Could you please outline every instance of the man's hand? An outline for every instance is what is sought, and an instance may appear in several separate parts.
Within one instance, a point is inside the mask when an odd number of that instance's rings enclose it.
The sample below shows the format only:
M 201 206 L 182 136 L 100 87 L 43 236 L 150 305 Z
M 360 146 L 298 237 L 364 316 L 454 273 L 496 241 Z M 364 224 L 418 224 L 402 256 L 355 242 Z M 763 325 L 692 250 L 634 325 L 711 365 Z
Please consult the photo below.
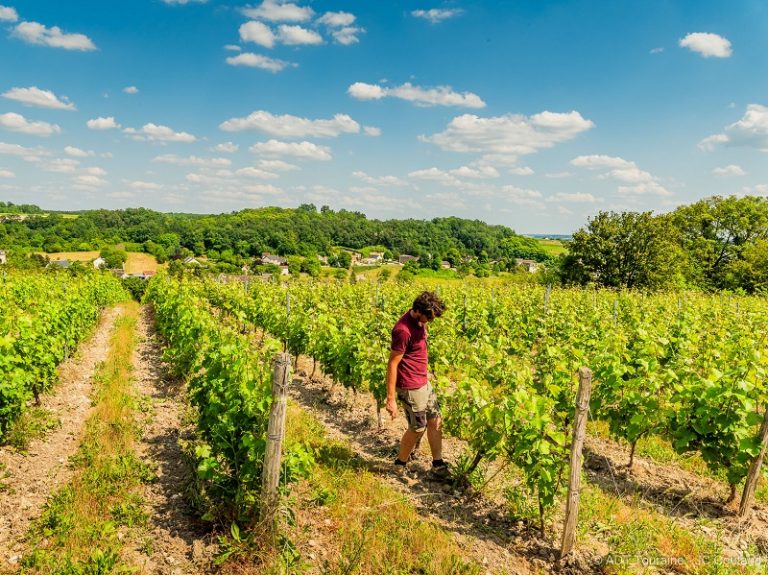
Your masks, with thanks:
M 394 419 L 397 413 L 397 407 L 395 398 L 389 398 L 387 399 L 386 408 L 387 412 L 389 413 L 392 419 Z

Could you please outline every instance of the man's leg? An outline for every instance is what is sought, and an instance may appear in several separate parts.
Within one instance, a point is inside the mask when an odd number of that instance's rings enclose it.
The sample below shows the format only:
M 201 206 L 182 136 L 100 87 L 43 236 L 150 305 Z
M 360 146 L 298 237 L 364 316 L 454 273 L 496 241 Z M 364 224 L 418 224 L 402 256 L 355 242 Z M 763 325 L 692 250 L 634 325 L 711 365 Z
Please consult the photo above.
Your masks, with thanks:
M 398 458 L 401 462 L 407 462 L 410 455 L 419 439 L 424 435 L 424 431 L 418 432 L 408 429 L 404 434 L 401 440 Z
M 439 416 L 427 420 L 427 436 L 432 455 L 433 461 L 442 461 L 442 418 Z

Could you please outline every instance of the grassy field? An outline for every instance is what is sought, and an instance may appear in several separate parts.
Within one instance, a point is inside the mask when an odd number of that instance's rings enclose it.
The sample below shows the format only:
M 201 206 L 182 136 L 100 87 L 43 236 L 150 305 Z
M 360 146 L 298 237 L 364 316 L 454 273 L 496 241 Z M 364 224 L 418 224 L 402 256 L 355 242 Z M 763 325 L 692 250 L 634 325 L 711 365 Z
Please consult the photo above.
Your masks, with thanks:
M 567 252 L 567 249 L 561 240 L 536 239 L 543 249 L 549 254 L 553 256 L 557 256 Z
M 155 257 L 149 254 L 130 252 L 124 266 L 126 273 L 140 273 L 146 271 L 156 271 L 162 266 L 158 264 Z M 85 252 L 59 252 L 47 254 L 42 254 L 47 256 L 52 260 L 64 260 L 85 262 L 89 262 L 99 257 L 99 251 L 87 251 Z

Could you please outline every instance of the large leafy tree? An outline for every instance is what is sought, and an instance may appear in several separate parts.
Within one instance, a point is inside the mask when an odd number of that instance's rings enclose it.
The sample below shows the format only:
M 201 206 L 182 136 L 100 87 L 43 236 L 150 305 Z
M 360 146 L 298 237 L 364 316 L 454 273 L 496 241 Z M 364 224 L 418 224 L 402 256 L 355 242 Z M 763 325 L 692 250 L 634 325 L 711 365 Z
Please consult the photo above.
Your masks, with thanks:
M 748 290 L 758 279 L 751 277 L 751 264 L 760 259 L 760 254 L 754 250 L 760 240 L 768 239 L 768 202 L 765 198 L 749 196 L 740 198 L 733 196 L 725 198 L 715 196 L 677 209 L 671 216 L 676 227 L 680 230 L 683 246 L 688 253 L 692 264 L 693 280 L 702 287 L 730 288 L 743 287 Z M 753 270 L 760 274 L 759 266 Z
M 682 284 L 685 258 L 677 244 L 677 230 L 667 217 L 655 217 L 649 212 L 600 212 L 596 217 L 590 220 L 587 226 L 574 234 L 568 254 L 561 263 L 561 272 L 565 283 L 594 284 L 606 287 L 627 288 L 655 288 Z

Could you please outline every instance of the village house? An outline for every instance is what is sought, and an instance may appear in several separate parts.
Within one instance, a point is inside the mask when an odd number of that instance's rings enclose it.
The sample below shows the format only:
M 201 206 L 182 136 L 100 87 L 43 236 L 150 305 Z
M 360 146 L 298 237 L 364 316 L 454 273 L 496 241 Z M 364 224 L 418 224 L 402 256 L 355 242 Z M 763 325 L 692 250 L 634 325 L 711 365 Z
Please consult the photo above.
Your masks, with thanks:
M 451 269 L 451 267 L 452 267 L 450 262 L 446 260 L 442 260 L 444 261 L 441 261 L 441 268 L 444 269 Z
M 200 263 L 196 258 L 192 256 L 189 256 L 184 259 L 182 263 L 185 265 L 200 265 Z
M 261 261 L 263 265 L 273 264 L 274 265 L 284 266 L 288 264 L 287 259 L 281 256 L 271 254 L 267 252 L 263 252 L 261 257 Z
M 7 263 L 7 259 L 6 252 L 2 250 L 0 250 L 0 265 L 6 264 Z
M 407 254 L 403 254 L 399 256 L 398 261 L 399 263 L 404 265 L 406 263 L 410 261 L 418 261 L 419 257 Z
M 534 273 L 538 270 L 539 266 L 538 262 L 533 260 L 516 258 L 515 263 L 519 266 L 523 267 L 527 271 L 530 273 Z
M 106 260 L 101 257 L 99 257 L 94 260 L 93 261 L 93 266 L 95 269 L 99 269 L 106 264 Z

